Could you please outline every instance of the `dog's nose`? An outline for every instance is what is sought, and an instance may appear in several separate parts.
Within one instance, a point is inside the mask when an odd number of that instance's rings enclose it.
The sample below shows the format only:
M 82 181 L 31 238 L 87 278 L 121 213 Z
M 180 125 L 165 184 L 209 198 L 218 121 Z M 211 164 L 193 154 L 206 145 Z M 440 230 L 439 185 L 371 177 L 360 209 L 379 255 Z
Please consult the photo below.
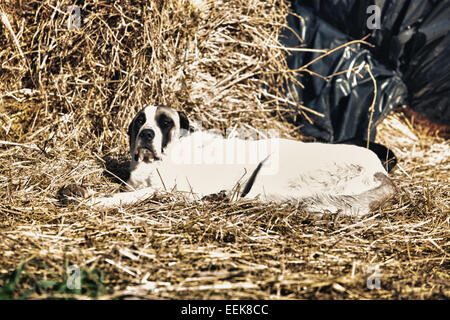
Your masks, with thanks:
M 154 138 L 155 134 L 154 130 L 150 129 L 144 129 L 140 134 L 140 136 L 144 139 L 148 140 L 152 140 Z

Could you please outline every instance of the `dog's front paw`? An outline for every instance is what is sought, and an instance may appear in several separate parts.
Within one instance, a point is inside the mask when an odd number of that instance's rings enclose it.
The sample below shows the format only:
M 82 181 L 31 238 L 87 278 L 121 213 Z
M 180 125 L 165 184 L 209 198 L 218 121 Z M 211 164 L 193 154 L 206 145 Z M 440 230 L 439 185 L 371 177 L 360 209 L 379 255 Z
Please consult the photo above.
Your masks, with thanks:
M 81 199 L 79 198 L 83 198 L 87 197 L 88 193 L 87 189 L 83 187 L 76 184 L 69 184 L 69 185 L 62 187 L 58 192 L 58 199 L 61 204 L 66 205 L 73 203 L 75 203 Z
M 226 202 L 230 201 L 230 198 L 226 191 L 223 190 L 218 193 L 210 194 L 205 196 L 200 200 L 215 202 Z

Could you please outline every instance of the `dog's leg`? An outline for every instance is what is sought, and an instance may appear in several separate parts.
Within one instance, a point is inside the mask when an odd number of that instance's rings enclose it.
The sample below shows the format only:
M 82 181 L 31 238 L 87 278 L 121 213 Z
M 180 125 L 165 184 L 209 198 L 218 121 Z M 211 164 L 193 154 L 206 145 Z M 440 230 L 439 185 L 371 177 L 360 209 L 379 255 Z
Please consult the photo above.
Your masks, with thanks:
M 117 193 L 110 196 L 100 197 L 96 197 L 92 198 L 85 202 L 86 205 L 95 207 L 100 208 L 114 208 L 124 206 L 132 205 L 140 202 L 150 197 L 155 194 L 156 190 L 152 187 L 148 187 L 143 189 L 127 192 Z
M 329 211 L 333 213 L 341 212 L 348 215 L 365 215 L 376 209 L 393 197 L 396 191 L 396 187 L 389 177 L 385 174 L 380 172 L 374 173 L 374 179 L 381 184 L 377 187 L 357 195 L 319 195 L 312 197 L 302 199 L 306 206 L 306 211 L 319 212 Z
M 95 193 L 77 185 L 70 185 L 61 189 L 58 193 L 59 201 L 66 205 L 71 202 L 77 202 L 84 205 L 99 208 L 114 208 L 138 203 L 148 198 L 158 191 L 158 190 L 152 187 L 149 187 L 138 190 L 113 194 L 109 196 L 86 198 Z

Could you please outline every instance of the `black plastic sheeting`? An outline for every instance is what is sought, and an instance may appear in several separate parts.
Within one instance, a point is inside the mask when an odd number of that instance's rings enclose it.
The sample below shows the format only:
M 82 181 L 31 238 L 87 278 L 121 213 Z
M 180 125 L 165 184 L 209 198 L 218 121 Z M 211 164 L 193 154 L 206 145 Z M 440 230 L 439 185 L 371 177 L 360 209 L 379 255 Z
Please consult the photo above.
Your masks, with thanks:
M 323 141 L 340 142 L 356 139 L 373 141 L 376 133 L 376 124 L 397 106 L 406 105 L 439 123 L 450 124 L 450 24 L 450 0 L 437 1 L 395 0 L 390 1 L 376 0 L 292 0 L 291 9 L 296 15 L 288 16 L 288 23 L 291 30 L 286 29 L 281 38 L 282 43 L 289 47 L 301 47 L 320 49 L 333 49 L 350 41 L 371 35 L 367 41 L 375 44 L 373 48 L 360 44 L 355 44 L 335 52 L 312 64 L 307 68 L 313 73 L 301 72 L 296 76 L 305 89 L 294 83 L 287 84 L 291 93 L 288 98 L 295 103 L 299 103 L 324 115 L 324 117 L 306 113 L 314 123 L 310 124 L 304 116 L 295 116 L 299 111 L 291 105 L 285 106 L 293 111 L 290 120 L 301 126 L 304 133 Z M 287 57 L 287 63 L 291 69 L 297 69 L 323 54 L 316 52 L 299 52 L 293 51 Z M 367 13 L 367 7 L 375 4 L 381 9 L 380 29 L 371 30 L 367 28 L 367 19 L 373 13 Z M 377 95 L 375 107 L 371 123 L 369 108 L 373 101 L 374 85 L 365 65 L 368 65 L 376 81 Z M 365 63 L 359 73 L 347 72 L 331 78 L 327 81 L 316 75 L 326 76 L 341 72 L 360 65 Z M 303 40 L 301 43 L 292 31 L 296 32 Z M 369 121 L 371 130 L 368 137 Z

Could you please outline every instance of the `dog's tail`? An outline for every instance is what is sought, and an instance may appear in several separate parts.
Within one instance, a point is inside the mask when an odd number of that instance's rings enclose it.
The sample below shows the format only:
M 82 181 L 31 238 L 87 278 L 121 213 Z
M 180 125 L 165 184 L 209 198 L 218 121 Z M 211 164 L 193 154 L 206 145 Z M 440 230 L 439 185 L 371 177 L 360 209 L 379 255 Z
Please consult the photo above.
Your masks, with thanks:
M 260 162 L 248 180 L 241 194 L 241 198 L 245 197 L 250 191 L 254 183 L 259 172 L 263 165 L 270 156 L 269 154 L 265 159 Z

